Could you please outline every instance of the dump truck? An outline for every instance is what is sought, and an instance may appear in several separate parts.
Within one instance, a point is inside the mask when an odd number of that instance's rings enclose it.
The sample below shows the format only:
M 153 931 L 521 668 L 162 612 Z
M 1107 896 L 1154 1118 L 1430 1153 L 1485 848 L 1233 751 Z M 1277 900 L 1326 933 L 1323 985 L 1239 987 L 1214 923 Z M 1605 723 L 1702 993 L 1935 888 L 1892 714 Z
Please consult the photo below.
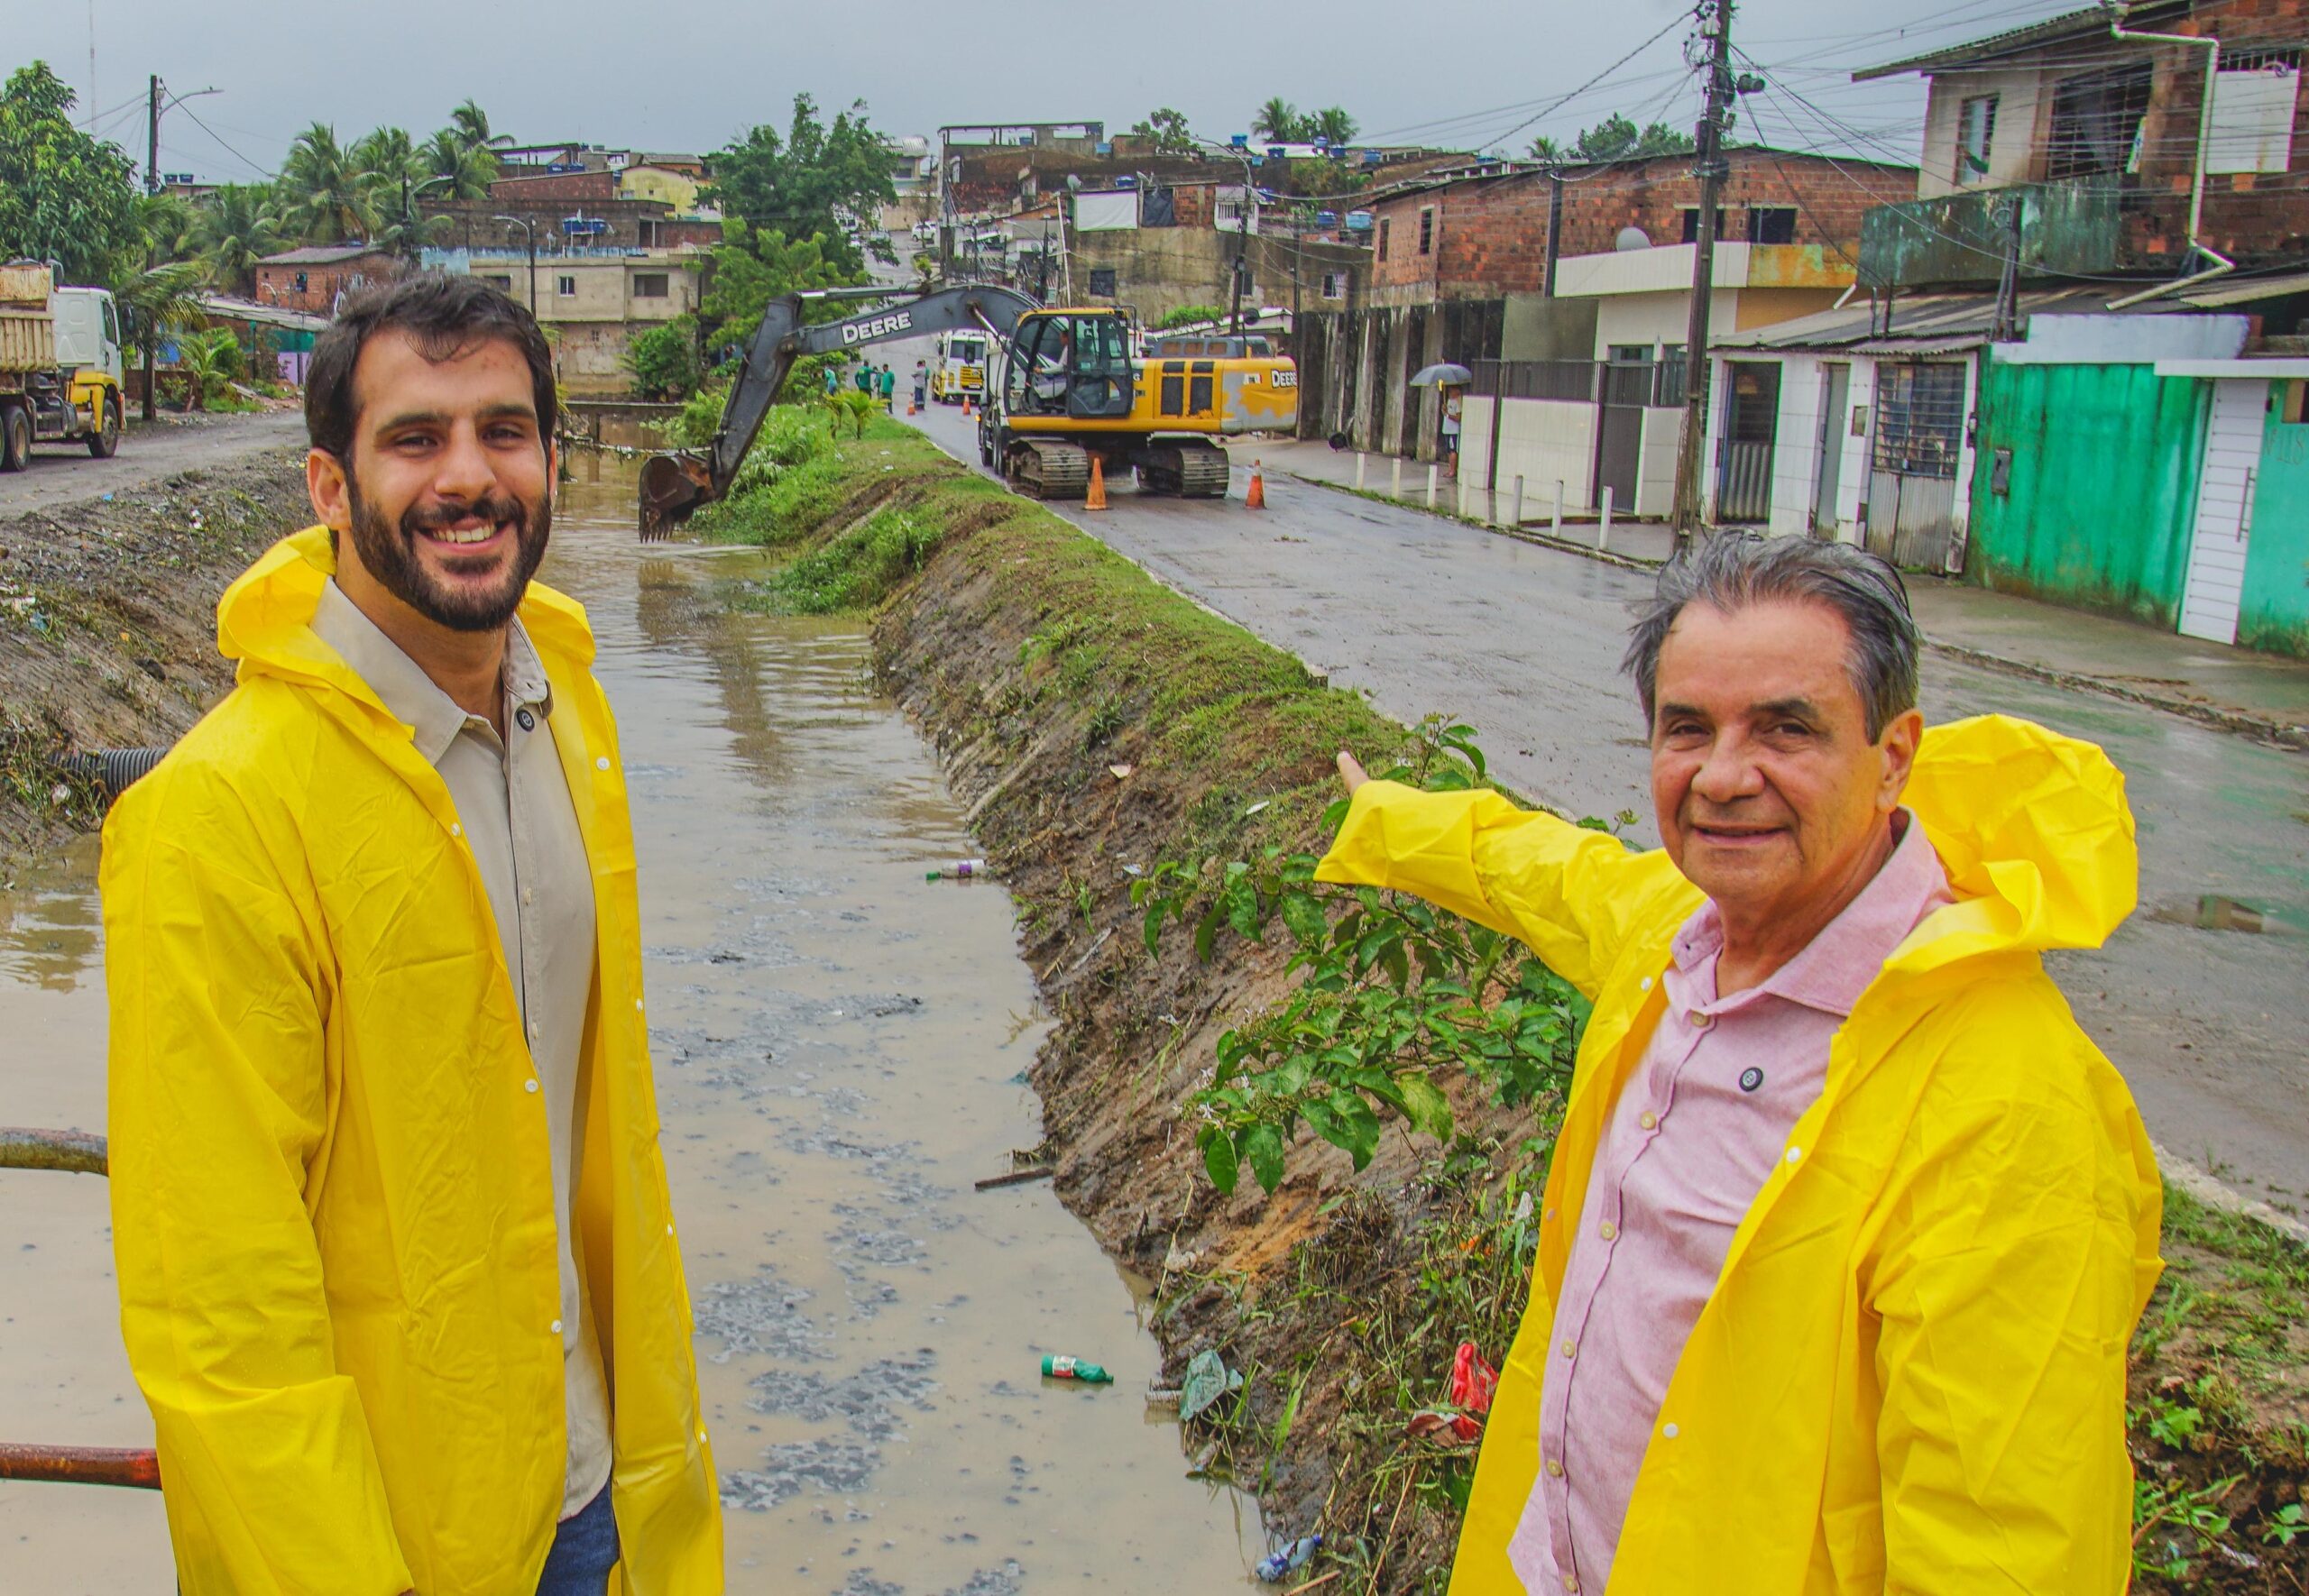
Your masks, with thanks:
M 0 472 L 23 470 L 34 442 L 85 442 L 92 456 L 107 459 L 116 452 L 124 423 L 122 385 L 124 365 L 119 313 L 111 294 L 101 289 L 58 285 L 51 265 L 19 261 L 0 266 Z

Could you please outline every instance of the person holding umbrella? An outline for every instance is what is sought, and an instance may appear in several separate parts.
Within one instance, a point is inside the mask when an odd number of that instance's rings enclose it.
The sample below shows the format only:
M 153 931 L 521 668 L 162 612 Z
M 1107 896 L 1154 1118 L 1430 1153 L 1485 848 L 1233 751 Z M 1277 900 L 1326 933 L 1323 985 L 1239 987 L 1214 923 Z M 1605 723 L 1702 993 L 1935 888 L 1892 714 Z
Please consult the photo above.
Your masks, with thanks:
M 1452 362 L 1441 362 L 1421 369 L 1410 381 L 1413 388 L 1434 386 L 1440 390 L 1440 446 L 1448 474 L 1456 479 L 1458 473 L 1459 442 L 1464 392 L 1473 375 L 1466 366 Z

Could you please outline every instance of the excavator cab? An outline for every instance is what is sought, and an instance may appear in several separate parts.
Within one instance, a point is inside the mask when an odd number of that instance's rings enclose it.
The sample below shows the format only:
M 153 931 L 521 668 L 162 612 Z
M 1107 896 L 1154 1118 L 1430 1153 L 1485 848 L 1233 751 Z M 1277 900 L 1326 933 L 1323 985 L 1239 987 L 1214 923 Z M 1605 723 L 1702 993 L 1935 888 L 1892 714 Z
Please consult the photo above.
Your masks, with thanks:
M 1021 316 L 1012 338 L 1006 364 L 1004 407 L 1014 417 L 1062 417 L 1080 421 L 1130 417 L 1136 399 L 1130 330 L 1127 318 L 1118 311 L 1067 309 L 1030 313 Z

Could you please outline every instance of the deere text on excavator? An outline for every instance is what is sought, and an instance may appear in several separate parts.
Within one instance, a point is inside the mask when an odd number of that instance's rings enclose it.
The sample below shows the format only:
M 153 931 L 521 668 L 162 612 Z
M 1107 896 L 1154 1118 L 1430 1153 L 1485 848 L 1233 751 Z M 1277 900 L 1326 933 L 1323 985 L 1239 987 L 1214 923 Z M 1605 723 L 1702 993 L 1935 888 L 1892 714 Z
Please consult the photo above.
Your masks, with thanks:
M 1290 359 L 1264 354 L 1137 359 L 1128 315 L 1117 307 L 1043 307 L 1016 290 L 974 283 L 914 296 L 884 289 L 838 289 L 772 302 L 733 381 L 716 436 L 706 449 L 656 455 L 645 463 L 640 480 L 640 526 L 644 538 L 662 537 L 699 507 L 725 494 L 796 358 L 972 326 L 984 327 L 994 347 L 979 427 L 980 459 L 1020 490 L 1043 499 L 1080 499 L 1089 488 L 1094 457 L 1109 474 L 1136 469 L 1140 492 L 1220 498 L 1228 487 L 1228 459 L 1217 439 L 1257 431 L 1290 431 L 1296 424 L 1296 371 Z M 862 315 L 813 325 L 802 319 L 805 300 L 867 298 L 883 302 Z

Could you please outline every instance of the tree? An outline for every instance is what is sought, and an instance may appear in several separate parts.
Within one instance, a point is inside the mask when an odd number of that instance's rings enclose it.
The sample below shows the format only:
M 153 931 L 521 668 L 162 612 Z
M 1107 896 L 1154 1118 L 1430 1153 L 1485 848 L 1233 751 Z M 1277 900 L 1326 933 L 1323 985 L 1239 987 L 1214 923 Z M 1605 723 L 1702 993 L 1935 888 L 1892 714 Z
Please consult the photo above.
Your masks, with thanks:
M 73 93 L 40 60 L 11 73 L 0 93 L 0 260 L 21 258 L 57 261 L 68 283 L 106 283 L 142 261 L 143 243 L 134 211 L 134 164 L 115 144 L 98 142 L 72 125 Z
M 225 185 L 216 188 L 197 217 L 195 235 L 199 260 L 216 285 L 245 298 L 253 297 L 256 262 L 280 247 L 279 221 L 272 212 L 272 194 L 270 185 Z
M 1640 129 L 1625 115 L 1615 113 L 1598 124 L 1582 131 L 1568 149 L 1560 142 L 1543 135 L 1534 139 L 1529 150 L 1533 159 L 1552 163 L 1569 161 L 1597 162 L 1694 152 L 1697 145 L 1691 135 L 1656 121 Z
M 177 369 L 187 383 L 186 408 L 189 411 L 203 411 L 208 394 L 224 390 L 242 376 L 241 353 L 236 338 L 229 329 L 217 328 L 187 335 L 179 340 Z
M 487 115 L 475 100 L 469 98 L 450 112 L 451 129 L 467 148 L 480 148 L 492 145 L 497 140 L 492 133 Z
M 794 243 L 779 231 L 750 229 L 741 218 L 724 219 L 724 242 L 714 248 L 714 272 L 699 308 L 709 327 L 708 346 L 750 343 L 770 300 L 796 291 L 853 285 L 865 280 L 863 271 L 846 271 L 826 256 L 822 234 Z
M 197 331 L 203 324 L 205 311 L 202 301 L 207 287 L 206 271 L 195 262 L 169 262 L 138 271 L 115 285 L 115 298 L 126 312 L 149 374 L 152 368 L 155 353 L 162 336 Z M 143 409 L 143 418 L 150 421 L 155 415 L 155 395 L 148 384 Z
M 1251 132 L 1271 142 L 1300 142 L 1306 133 L 1306 124 L 1297 109 L 1280 96 L 1269 98 L 1255 114 L 1251 124 Z
M 699 327 L 695 316 L 684 315 L 634 335 L 624 354 L 624 364 L 634 379 L 634 390 L 643 399 L 660 401 L 684 401 L 696 393 L 705 376 L 699 351 Z
M 163 262 L 189 260 L 198 252 L 199 214 L 193 206 L 179 196 L 163 192 L 140 196 L 134 203 L 137 225 L 152 260 Z
M 1154 154 L 1186 154 L 1193 152 L 1197 144 L 1183 114 L 1173 108 L 1164 107 L 1155 110 L 1145 119 L 1133 125 L 1127 136 L 1146 145 Z
M 1347 145 L 1352 142 L 1359 129 L 1359 124 L 1342 106 L 1333 105 L 1316 112 L 1302 124 L 1316 137 L 1335 147 Z
M 346 153 L 350 161 L 358 170 L 382 186 L 395 186 L 412 178 L 419 170 L 416 147 L 408 131 L 396 127 L 378 127 L 356 141 Z
M 447 127 L 436 132 L 417 151 L 417 161 L 424 179 L 446 179 L 428 190 L 430 197 L 455 200 L 475 200 L 488 197 L 491 185 L 500 176 L 497 156 L 486 147 L 469 143 L 455 127 Z
M 756 233 L 774 232 L 787 240 L 816 241 L 825 261 L 848 277 L 862 273 L 865 262 L 863 243 L 883 206 L 896 202 L 891 154 L 886 139 L 870 126 L 863 100 L 836 116 L 830 125 L 822 122 L 812 96 L 797 94 L 787 135 L 759 125 L 717 154 L 713 164 L 715 178 L 704 197 Z M 876 254 L 893 259 L 887 241 L 880 241 Z
M 316 122 L 296 138 L 285 158 L 275 185 L 283 220 L 289 229 L 305 243 L 331 243 L 366 239 L 375 232 L 379 221 L 373 180 L 339 143 L 333 127 Z

